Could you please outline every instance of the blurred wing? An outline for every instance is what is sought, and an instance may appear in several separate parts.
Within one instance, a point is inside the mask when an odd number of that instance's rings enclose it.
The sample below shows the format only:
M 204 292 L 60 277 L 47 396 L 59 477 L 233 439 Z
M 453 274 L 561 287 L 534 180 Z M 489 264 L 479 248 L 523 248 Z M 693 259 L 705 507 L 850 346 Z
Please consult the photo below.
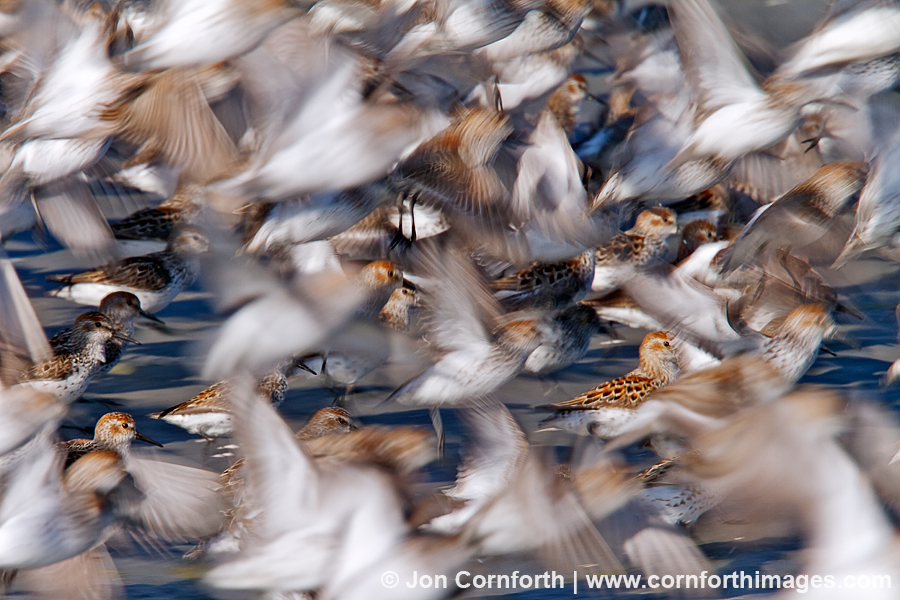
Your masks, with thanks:
M 792 135 L 786 142 L 779 146 L 777 155 L 767 151 L 751 153 L 742 157 L 733 165 L 728 177 L 734 188 L 746 194 L 760 204 L 765 204 L 781 196 L 813 175 L 823 164 L 822 158 L 816 152 L 805 152 L 796 135 Z
M 208 379 L 226 379 L 242 368 L 261 374 L 288 355 L 318 351 L 329 336 L 347 323 L 363 300 L 364 291 L 341 274 L 329 273 L 311 274 L 295 278 L 291 285 L 286 285 L 257 265 L 236 263 L 233 259 L 215 258 L 203 272 L 211 277 L 209 282 L 217 294 L 221 310 L 239 307 L 220 328 L 211 344 L 203 372 Z
M 11 261 L 1 249 L 0 251 L 0 342 L 3 355 L 3 363 L 7 363 L 6 357 L 29 360 L 34 363 L 44 362 L 52 356 L 52 352 L 43 329 Z
M 894 415 L 874 402 L 852 401 L 847 404 L 844 413 L 848 422 L 839 440 L 843 447 L 872 482 L 881 499 L 895 510 L 900 504 L 900 461 L 892 461 L 900 439 L 900 428 Z
M 111 229 L 96 203 L 88 183 L 74 177 L 68 177 L 35 188 L 34 195 L 38 211 L 51 233 L 64 245 L 72 249 L 75 254 L 96 263 L 105 263 L 118 257 L 117 246 Z
M 469 522 L 465 531 L 480 542 L 482 551 L 489 554 L 522 551 L 536 551 L 548 565 L 561 570 L 570 570 L 574 567 L 589 567 L 602 572 L 619 571 L 621 566 L 612 551 L 593 526 L 591 519 L 579 501 L 572 482 L 560 477 L 554 464 L 542 449 L 532 448 L 527 459 L 507 490 L 481 509 Z
M 254 515 L 249 525 L 250 535 L 240 554 L 211 570 L 206 580 L 217 586 L 235 588 L 269 588 L 286 585 L 288 589 L 307 589 L 320 586 L 329 566 L 327 560 L 333 555 L 335 540 L 328 521 L 320 519 L 322 486 L 320 482 L 320 472 L 307 452 L 296 440 L 293 433 L 269 403 L 258 398 L 254 392 L 254 383 L 250 377 L 242 377 L 235 385 L 232 398 L 235 420 L 235 438 L 243 450 L 245 457 L 240 473 L 244 480 L 243 510 Z
M 67 409 L 67 405 L 58 401 L 52 394 L 36 392 L 27 383 L 7 389 L 0 389 L 0 455 L 10 452 L 25 442 L 46 425 L 62 417 Z
M 711 112 L 730 104 L 746 101 L 748 93 L 761 93 L 756 82 L 750 74 L 749 68 L 740 51 L 719 16 L 707 0 L 678 0 L 670 5 L 674 15 L 672 22 L 682 59 L 683 68 L 688 79 L 692 82 L 697 105 L 705 112 Z
M 462 500 L 483 500 L 493 496 L 506 487 L 522 465 L 528 452 L 529 445 L 521 428 L 503 404 L 497 402 L 463 410 L 463 416 L 470 434 L 469 446 L 463 463 L 458 472 L 456 486 L 445 493 L 451 497 Z
M 694 340 L 703 340 L 714 343 L 740 340 L 740 335 L 734 331 L 727 319 L 724 300 L 716 295 L 712 290 L 677 271 L 667 274 L 660 272 L 638 272 L 625 283 L 626 292 L 640 308 L 667 327 L 688 335 Z
M 855 2 L 849 10 L 846 2 L 835 3 L 827 20 L 813 33 L 795 46 L 792 57 L 778 69 L 778 74 L 789 77 L 798 77 L 830 65 L 841 65 L 851 62 L 873 58 L 894 52 L 900 45 L 900 8 L 893 2 Z
M 439 348 L 447 351 L 471 349 L 477 347 L 483 347 L 490 342 L 490 334 L 501 312 L 499 305 L 484 279 L 476 270 L 470 259 L 458 248 L 438 249 L 436 244 L 423 245 L 416 261 L 429 278 L 420 285 L 427 298 L 425 305 L 428 311 L 427 326 L 430 340 Z
M 119 122 L 124 139 L 144 145 L 140 151 L 179 169 L 183 178 L 193 181 L 206 182 L 221 174 L 237 161 L 237 149 L 224 127 L 212 111 L 202 90 L 199 79 L 202 74 L 181 69 L 169 69 L 159 74 L 143 79 L 124 93 L 121 99 L 104 113 L 103 118 Z
M 254 532 L 264 539 L 276 538 L 288 528 L 295 528 L 309 523 L 311 517 L 305 509 L 313 506 L 319 490 L 319 472 L 309 454 L 295 438 L 293 432 L 277 413 L 270 403 L 263 401 L 253 392 L 255 386 L 249 378 L 244 378 L 234 386 L 232 398 L 235 421 L 235 438 L 242 448 L 245 458 L 242 475 L 261 511 L 259 522 L 254 524 Z
M 58 600 L 62 598 L 89 600 L 117 600 L 126 597 L 122 581 L 105 545 L 101 544 L 92 549 L 72 558 L 42 568 L 20 571 L 16 575 L 13 586 L 16 590 L 27 594 L 28 598 L 39 600 Z
M 834 265 L 840 266 L 856 255 L 866 250 L 879 247 L 887 243 L 893 235 L 900 217 L 900 175 L 895 167 L 900 159 L 900 132 L 894 138 L 876 158 L 874 167 L 860 195 L 856 216 L 856 222 L 852 234 Z
M 135 485 L 143 494 L 139 504 L 130 511 L 129 518 L 137 525 L 140 532 L 152 538 L 159 538 L 172 541 L 197 539 L 213 535 L 219 531 L 223 523 L 224 499 L 219 492 L 221 481 L 219 473 L 143 457 L 131 453 L 125 460 L 126 470 L 131 474 Z

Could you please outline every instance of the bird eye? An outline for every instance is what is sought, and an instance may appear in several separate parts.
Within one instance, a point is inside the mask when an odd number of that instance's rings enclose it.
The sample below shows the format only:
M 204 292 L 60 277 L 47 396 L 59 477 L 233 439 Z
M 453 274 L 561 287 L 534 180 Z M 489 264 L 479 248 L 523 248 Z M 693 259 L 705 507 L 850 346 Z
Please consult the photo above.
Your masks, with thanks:
M 127 429 L 131 426 L 127 423 L 125 423 L 121 426 L 125 429 Z
M 670 342 L 666 341 L 664 342 L 663 343 L 664 347 L 670 347 Z

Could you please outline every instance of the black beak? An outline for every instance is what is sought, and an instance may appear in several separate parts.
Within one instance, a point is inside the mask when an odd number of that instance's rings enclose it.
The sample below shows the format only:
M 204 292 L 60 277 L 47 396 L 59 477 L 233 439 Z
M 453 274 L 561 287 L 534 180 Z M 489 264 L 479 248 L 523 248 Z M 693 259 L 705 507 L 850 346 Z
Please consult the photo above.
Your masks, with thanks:
M 302 357 L 298 358 L 294 358 L 292 362 L 294 367 L 300 369 L 309 373 L 315 376 L 319 374 L 305 364 L 304 360 L 315 358 L 318 354 L 313 354 L 311 355 L 306 355 Z M 323 368 L 324 366 L 324 356 L 323 358 Z
M 129 342 L 136 345 L 141 345 L 141 343 L 137 340 L 132 337 L 119 332 L 114 332 L 112 337 L 125 341 Z
M 160 319 L 154 315 L 147 312 L 142 309 L 139 309 L 139 315 L 147 319 L 163 325 L 165 324 L 163 320 Z
M 305 371 L 315 376 L 319 374 L 303 363 L 297 363 L 296 366 L 300 369 Z
M 144 442 L 154 445 L 158 447 L 163 447 L 163 444 L 160 443 L 140 433 L 135 432 L 135 438 Z

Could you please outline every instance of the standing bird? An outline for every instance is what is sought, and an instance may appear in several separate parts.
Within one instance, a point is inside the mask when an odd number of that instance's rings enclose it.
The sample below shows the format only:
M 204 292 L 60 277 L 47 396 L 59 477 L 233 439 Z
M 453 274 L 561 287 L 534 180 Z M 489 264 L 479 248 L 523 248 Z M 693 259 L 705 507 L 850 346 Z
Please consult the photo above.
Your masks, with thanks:
M 342 401 L 353 389 L 356 383 L 363 377 L 386 362 L 390 357 L 390 344 L 369 344 L 362 348 L 353 348 L 353 339 L 350 348 L 344 349 L 340 343 L 322 355 L 322 371 L 330 385 L 336 384 L 345 386 L 343 394 L 337 401 Z M 388 330 L 399 333 L 407 333 L 410 322 L 410 311 L 420 305 L 420 297 L 417 291 L 409 287 L 403 286 L 394 289 L 388 301 L 381 309 L 378 315 L 379 322 Z
M 80 304 L 97 305 L 108 294 L 117 291 L 131 292 L 140 299 L 141 305 L 147 312 L 156 313 L 170 304 L 177 295 L 192 284 L 199 273 L 199 263 L 198 256 L 208 250 L 209 240 L 198 227 L 186 225 L 173 232 L 164 251 L 125 259 L 107 266 L 77 274 L 48 276 L 48 280 L 65 284 L 63 288 L 57 290 L 51 295 L 72 300 Z
M 296 439 L 305 442 L 325 436 L 330 435 L 348 433 L 355 428 L 351 421 L 351 415 L 346 409 L 339 407 L 326 407 L 316 411 L 309 419 L 307 423 L 296 434 Z
M 595 264 L 595 251 L 591 249 L 570 260 L 552 264 L 544 264 L 536 263 L 530 267 L 519 271 L 509 276 L 492 281 L 491 286 L 496 290 L 495 295 L 502 305 L 509 310 L 514 310 L 531 307 L 562 308 L 574 301 L 581 299 L 589 290 L 594 276 Z
M 111 228 L 115 237 L 121 240 L 168 240 L 176 227 L 182 223 L 189 223 L 198 217 L 202 209 L 202 205 L 196 201 L 197 191 L 194 186 L 187 186 L 179 189 L 170 197 L 156 207 L 143 209 L 129 215 L 112 224 Z
M 138 315 L 159 323 L 163 323 L 160 319 L 148 313 L 141 308 L 139 299 L 129 292 L 114 292 L 104 297 L 96 312 L 108 318 L 120 333 L 130 337 L 134 332 L 134 320 Z M 96 374 L 103 374 L 112 369 L 119 360 L 127 346 L 128 342 L 121 338 L 113 336 L 107 342 L 105 350 L 106 354 L 104 365 Z M 72 334 L 72 328 L 66 328 L 56 333 L 49 341 L 51 347 L 54 351 L 65 347 Z M 95 314 L 94 311 L 84 314 Z
M 679 374 L 677 355 L 667 334 L 663 332 L 654 332 L 646 335 L 639 349 L 640 366 L 624 376 L 599 385 L 571 400 L 537 407 L 558 412 L 544 422 L 574 433 L 595 435 L 604 438 L 615 437 L 620 429 L 634 417 L 636 409 L 642 404 L 651 392 L 672 382 Z
M 113 451 L 120 455 L 124 455 L 129 452 L 132 441 L 136 439 L 162 448 L 160 443 L 138 432 L 133 417 L 129 414 L 120 412 L 106 413 L 99 419 L 95 426 L 93 439 L 72 439 L 63 443 L 66 454 L 65 466 L 67 467 L 83 456 L 95 450 L 108 450 Z
M 229 397 L 233 383 L 227 380 L 214 384 L 193 397 L 189 400 L 161 411 L 150 414 L 151 418 L 164 420 L 168 423 L 184 428 L 190 433 L 199 435 L 211 442 L 215 438 L 232 434 L 234 426 Z M 277 407 L 283 402 L 288 386 L 288 379 L 294 375 L 299 368 L 312 373 L 310 369 L 296 360 L 290 360 L 280 365 L 257 382 L 256 394 Z
M 107 317 L 99 313 L 88 313 L 77 318 L 66 343 L 60 345 L 49 359 L 32 365 L 20 375 L 20 381 L 34 388 L 55 395 L 61 402 L 72 402 L 82 395 L 90 382 L 91 378 L 105 367 L 107 359 L 106 346 L 113 337 L 125 342 L 136 343 L 136 340 L 125 334 Z
M 597 249 L 594 275 L 591 287 L 592 291 L 608 293 L 623 285 L 639 269 L 652 263 L 663 256 L 667 249 L 666 241 L 669 236 L 677 233 L 677 214 L 669 208 L 655 207 L 639 213 L 633 228 L 616 236 L 607 244 Z

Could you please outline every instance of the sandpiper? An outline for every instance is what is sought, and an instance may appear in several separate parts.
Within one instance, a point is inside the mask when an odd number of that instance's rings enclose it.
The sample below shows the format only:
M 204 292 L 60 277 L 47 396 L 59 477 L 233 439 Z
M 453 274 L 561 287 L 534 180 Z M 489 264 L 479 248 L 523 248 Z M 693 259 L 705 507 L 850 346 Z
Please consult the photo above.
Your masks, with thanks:
M 70 402 L 80 397 L 87 387 L 92 377 L 104 367 L 107 359 L 106 346 L 111 338 L 117 338 L 126 342 L 137 343 L 134 339 L 122 332 L 112 320 L 102 314 L 93 312 L 77 317 L 67 342 L 55 349 L 53 357 L 46 361 L 33 365 L 21 375 L 22 381 L 39 390 L 53 394 L 62 402 Z
M 199 272 L 198 255 L 208 250 L 208 239 L 198 227 L 188 225 L 178 228 L 170 237 L 166 250 L 144 256 L 131 257 L 107 266 L 77 274 L 48 276 L 48 280 L 66 284 L 51 295 L 69 299 L 81 304 L 98 305 L 104 296 L 116 291 L 128 291 L 138 297 L 144 310 L 153 314 L 166 307 L 181 292 L 193 283 Z
M 676 215 L 670 208 L 656 207 L 644 211 L 638 216 L 634 227 L 626 232 L 616 236 L 606 245 L 597 249 L 595 269 L 591 289 L 597 292 L 610 292 L 622 285 L 637 269 L 662 256 L 667 250 L 666 239 L 677 232 Z
M 357 310 L 356 315 L 364 317 L 374 317 L 378 315 L 390 299 L 394 291 L 401 287 L 403 282 L 403 274 L 400 268 L 388 261 L 378 260 L 368 264 L 354 277 L 354 282 L 362 288 L 366 296 L 364 301 Z
M 540 344 L 549 326 L 541 320 L 519 315 L 502 318 L 500 309 L 486 283 L 467 258 L 446 254 L 439 256 L 426 253 L 422 257 L 430 276 L 420 286 L 425 296 L 429 323 L 428 340 L 439 352 L 434 365 L 396 390 L 390 397 L 404 403 L 429 406 L 466 401 L 489 394 L 520 373 L 528 357 Z
M 124 456 L 129 452 L 132 441 L 136 439 L 162 448 L 160 443 L 138 432 L 134 419 L 129 413 L 113 412 L 106 414 L 99 419 L 95 426 L 93 439 L 73 439 L 65 442 L 66 460 L 65 465 L 69 466 L 81 457 L 95 450 L 110 450 Z
M 511 310 L 537 306 L 551 309 L 562 308 L 570 303 L 583 297 L 589 289 L 594 276 L 595 264 L 595 251 L 591 249 L 569 260 L 553 264 L 543 264 L 537 263 L 526 269 L 521 270 L 509 276 L 494 280 L 490 285 L 496 290 L 495 295 L 504 307 Z
M 231 390 L 231 382 L 226 380 L 214 384 L 185 402 L 149 415 L 152 419 L 160 419 L 183 428 L 193 434 L 199 435 L 209 441 L 232 433 L 234 428 L 229 397 Z M 288 380 L 299 368 L 311 372 L 309 368 L 297 361 L 284 362 L 257 382 L 256 394 L 277 406 L 283 402 L 288 386 Z
M 489 394 L 516 376 L 524 367 L 526 361 L 533 351 L 540 346 L 548 328 L 546 324 L 534 319 L 517 319 L 502 326 L 489 336 L 479 339 L 460 340 L 459 345 L 440 359 L 435 365 L 397 389 L 390 397 L 404 403 L 423 405 L 433 405 L 459 402 Z
M 200 214 L 202 207 L 196 200 L 196 189 L 192 186 L 187 186 L 178 189 L 174 194 L 156 207 L 144 209 L 131 214 L 112 224 L 111 228 L 116 238 L 126 240 L 168 240 L 176 226 L 184 222 L 190 223 Z
M 334 406 L 336 407 L 326 407 L 318 410 L 311 416 L 306 424 L 297 432 L 295 437 L 299 440 L 305 442 L 328 435 L 348 433 L 356 427 L 351 422 L 352 417 L 346 409 Z
M 115 292 L 104 297 L 99 306 L 98 311 L 84 314 L 101 314 L 107 317 L 117 329 L 120 332 L 129 337 L 134 334 L 134 318 L 139 315 L 159 323 L 163 323 L 160 319 L 148 313 L 141 308 L 139 299 L 129 292 Z M 100 374 L 107 372 L 118 362 L 127 346 L 128 342 L 121 338 L 113 336 L 106 343 L 106 358 L 102 366 L 96 373 Z M 53 350 L 64 348 L 72 335 L 72 328 L 66 328 L 56 333 L 48 342 Z
M 761 354 L 764 360 L 777 370 L 786 381 L 793 383 L 799 380 L 816 360 L 823 338 L 832 334 L 837 327 L 829 312 L 824 306 L 816 304 L 806 304 L 795 308 L 786 318 L 770 323 L 770 330 L 763 329 L 764 338 L 762 344 Z
M 718 236 L 718 229 L 715 224 L 709 221 L 698 219 L 685 224 L 681 231 L 681 238 L 676 259 L 675 260 L 676 264 L 687 258 L 701 245 L 715 241 Z
M 672 346 L 671 339 L 665 332 L 655 332 L 646 335 L 639 349 L 640 366 L 624 376 L 602 384 L 569 401 L 540 406 L 538 408 L 558 411 L 556 415 L 543 422 L 574 433 L 595 435 L 604 438 L 616 437 L 617 433 L 634 415 L 635 411 L 652 391 L 668 384 L 678 376 L 677 356 Z
M 342 351 L 338 347 L 323 354 L 321 371 L 330 383 L 344 386 L 344 396 L 348 395 L 361 378 L 386 362 L 390 357 L 389 347 L 373 347 L 355 352 Z M 405 334 L 409 328 L 411 310 L 420 306 L 420 297 L 417 291 L 411 287 L 401 286 L 393 291 L 388 301 L 381 309 L 378 316 L 379 321 L 389 330 Z
M 587 82 L 582 74 L 571 74 L 566 81 L 550 95 L 547 105 L 547 110 L 551 111 L 562 129 L 570 135 L 575 129 L 582 101 L 589 96 Z

